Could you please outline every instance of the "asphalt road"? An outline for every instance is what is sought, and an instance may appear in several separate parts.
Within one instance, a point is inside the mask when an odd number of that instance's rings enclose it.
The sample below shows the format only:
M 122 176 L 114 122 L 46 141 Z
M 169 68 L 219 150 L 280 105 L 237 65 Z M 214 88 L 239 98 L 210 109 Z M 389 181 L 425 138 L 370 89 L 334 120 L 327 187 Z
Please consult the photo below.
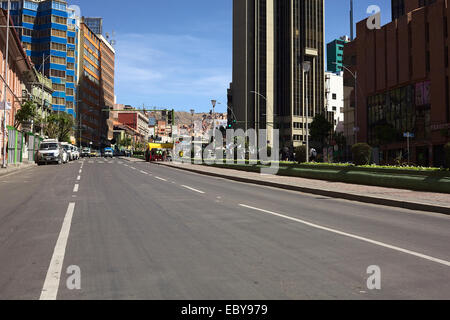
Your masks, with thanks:
M 120 160 L 91 159 L 60 166 L 44 166 L 0 178 L 0 299 L 292 299 L 450 299 L 450 216 L 418 212 L 315 196 L 289 191 L 234 182 L 190 173 L 153 164 Z M 370 290 L 367 285 L 369 266 L 379 266 L 381 289 Z M 69 289 L 71 282 L 79 270 L 81 289 Z

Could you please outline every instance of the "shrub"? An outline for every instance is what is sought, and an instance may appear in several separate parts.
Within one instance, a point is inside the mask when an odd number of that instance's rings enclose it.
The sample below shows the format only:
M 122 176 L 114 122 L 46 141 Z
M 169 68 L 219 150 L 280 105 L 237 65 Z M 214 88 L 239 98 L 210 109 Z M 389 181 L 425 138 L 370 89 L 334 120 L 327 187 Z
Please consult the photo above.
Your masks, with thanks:
M 295 159 L 298 163 L 302 163 L 306 162 L 306 146 L 298 146 L 300 147 L 296 147 L 294 151 L 295 153 Z
M 448 143 L 444 146 L 445 156 L 446 167 L 450 169 L 450 142 Z
M 354 145 L 353 145 L 352 149 L 353 159 L 354 164 L 358 166 L 371 164 L 370 163 L 372 149 L 368 144 L 364 143 L 358 143 Z

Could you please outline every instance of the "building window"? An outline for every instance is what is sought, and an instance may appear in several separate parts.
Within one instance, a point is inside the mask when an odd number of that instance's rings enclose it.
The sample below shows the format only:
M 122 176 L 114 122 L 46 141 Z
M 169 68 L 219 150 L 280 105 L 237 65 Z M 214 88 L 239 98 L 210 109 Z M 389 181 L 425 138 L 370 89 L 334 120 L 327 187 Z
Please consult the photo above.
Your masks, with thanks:
M 52 86 L 54 91 L 64 92 L 65 90 L 65 85 L 63 84 L 53 83 Z
M 67 63 L 67 69 L 72 70 L 74 70 L 75 66 L 74 68 L 74 63 Z
M 54 29 L 51 30 L 51 35 L 56 37 L 65 38 L 66 38 L 67 34 L 66 31 Z
M 56 105 L 65 105 L 65 99 L 63 98 L 57 97 L 53 97 L 53 104 Z
M 52 23 L 56 23 L 60 24 L 67 25 L 67 18 L 65 18 L 57 16 L 52 15 L 51 20 L 52 18 Z
M 66 95 L 71 96 L 75 95 L 74 94 L 74 89 L 72 88 L 67 88 L 66 91 Z
M 71 44 L 75 44 L 75 38 L 73 37 L 68 37 L 67 40 L 68 43 Z
M 66 81 L 70 83 L 73 83 L 74 81 L 74 76 L 68 75 Z
M 332 94 L 332 99 L 335 100 L 337 99 L 337 94 L 332 93 L 334 94 Z
M 65 71 L 58 70 L 52 69 L 51 68 L 50 75 L 52 77 L 65 78 Z
M 67 64 L 66 63 L 66 59 L 63 57 L 51 56 L 51 63 L 63 65 Z
M 66 51 L 66 46 L 67 45 L 63 44 L 52 42 L 51 44 L 51 48 L 52 50 L 61 51 Z

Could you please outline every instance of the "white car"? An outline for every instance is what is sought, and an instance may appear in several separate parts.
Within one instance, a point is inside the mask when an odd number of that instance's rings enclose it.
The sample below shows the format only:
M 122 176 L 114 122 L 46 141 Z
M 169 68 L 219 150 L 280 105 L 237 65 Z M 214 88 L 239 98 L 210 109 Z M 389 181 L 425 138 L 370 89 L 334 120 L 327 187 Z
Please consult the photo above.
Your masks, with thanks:
M 36 156 L 36 161 L 38 165 L 53 163 L 61 164 L 67 162 L 67 154 L 61 144 L 57 140 L 51 139 L 47 139 L 42 142 Z
M 77 160 L 80 159 L 80 153 L 77 147 L 76 146 L 72 146 L 72 148 L 73 160 Z

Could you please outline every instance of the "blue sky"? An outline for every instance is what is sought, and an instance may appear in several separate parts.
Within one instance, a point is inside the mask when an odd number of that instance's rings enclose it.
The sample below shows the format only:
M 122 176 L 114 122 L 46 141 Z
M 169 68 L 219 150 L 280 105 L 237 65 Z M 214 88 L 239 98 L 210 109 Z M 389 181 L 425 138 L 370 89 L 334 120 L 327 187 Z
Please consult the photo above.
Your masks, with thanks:
M 118 103 L 129 104 L 136 107 L 147 106 L 167 107 L 187 111 L 193 108 L 197 111 L 209 111 L 211 97 L 226 105 L 226 90 L 232 77 L 232 0 L 166 0 L 162 1 L 152 0 L 96 0 L 68 0 L 69 4 L 79 5 L 83 16 L 100 16 L 104 18 L 104 32 L 115 31 L 116 47 L 116 83 L 115 88 Z M 349 0 L 326 0 L 326 42 L 349 33 Z M 390 0 L 355 0 L 355 22 L 367 17 L 366 10 L 369 5 L 377 5 L 381 7 L 383 23 L 390 20 Z M 219 112 L 227 109 L 219 106 Z

